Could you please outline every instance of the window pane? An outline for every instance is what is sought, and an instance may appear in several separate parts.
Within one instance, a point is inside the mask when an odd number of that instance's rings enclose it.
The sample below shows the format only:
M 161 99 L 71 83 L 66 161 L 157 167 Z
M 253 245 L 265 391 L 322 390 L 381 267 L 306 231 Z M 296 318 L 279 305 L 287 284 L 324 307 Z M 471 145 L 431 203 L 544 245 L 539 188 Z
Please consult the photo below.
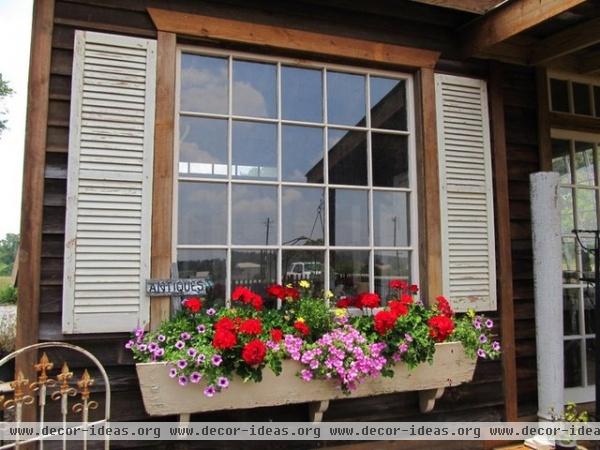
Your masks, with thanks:
M 362 75 L 334 72 L 329 71 L 327 74 L 327 98 L 328 122 L 332 124 L 336 124 L 356 126 L 365 126 L 366 103 L 365 96 L 365 77 Z
M 591 99 L 590 86 L 585 84 L 578 83 L 572 82 L 573 95 L 574 107 L 574 112 L 577 114 L 591 115 Z
M 595 168 L 594 145 L 591 143 L 579 142 L 575 141 L 575 160 L 576 184 L 595 185 Z
M 292 250 L 284 250 L 282 253 L 283 281 L 284 285 L 302 280 L 309 280 L 311 283 L 311 292 L 315 295 L 322 295 L 324 287 L 323 283 L 324 281 L 324 252 L 320 251 Z
M 318 188 L 282 187 L 282 194 L 283 245 L 324 245 L 324 240 L 325 213 L 324 208 L 324 189 Z
M 577 213 L 577 225 L 578 229 L 593 230 L 597 229 L 597 218 L 596 195 L 596 191 L 591 189 L 576 189 Z
M 586 283 L 583 292 L 584 315 L 585 333 L 588 334 L 595 334 L 595 322 L 594 318 L 595 300 L 595 290 L 593 285 Z
M 583 382 L 582 377 L 581 344 L 581 340 L 568 340 L 564 342 L 564 365 L 565 387 L 576 387 L 581 386 Z
M 322 128 L 282 125 L 282 179 L 285 181 L 308 182 L 313 183 L 323 183 L 323 158 L 324 154 L 323 145 L 323 137 L 324 133 Z
M 375 191 L 373 195 L 374 246 L 409 246 L 409 225 L 410 221 L 408 204 L 409 202 L 407 193 L 403 192 Z
M 322 79 L 322 72 L 318 70 L 289 67 L 283 66 L 281 70 L 282 96 L 282 118 L 285 120 L 294 120 L 312 122 L 323 122 L 323 102 Z
M 406 92 L 406 84 L 405 80 L 398 80 L 386 78 L 374 77 L 370 77 L 370 101 L 371 127 L 399 130 L 407 130 Z
M 277 114 L 276 101 L 276 66 L 271 64 L 234 60 L 233 65 L 233 114 L 257 117 L 264 117 L 275 118 Z
M 277 250 L 232 250 L 231 274 L 232 278 L 231 287 L 232 291 L 239 286 L 245 286 L 260 294 L 264 298 L 266 306 L 274 306 L 268 303 L 268 299 L 266 295 L 266 288 L 270 285 L 276 283 L 277 275 Z
M 595 245 L 594 238 L 590 238 L 591 234 L 587 234 L 588 237 L 581 237 L 581 241 L 585 249 L 581 248 L 578 243 L 576 244 L 580 247 L 577 249 L 581 251 L 581 261 L 582 265 L 581 269 L 582 273 L 579 274 L 580 278 L 583 278 L 587 280 L 595 280 L 595 268 L 593 250 L 595 249 Z
M 232 187 L 232 244 L 253 245 L 273 245 L 277 243 L 277 188 L 269 186 L 243 185 L 235 184 Z
M 410 261 L 410 252 L 397 250 L 399 251 L 375 251 L 374 257 L 375 291 L 380 295 L 382 299 L 387 300 L 391 299 L 394 293 L 389 288 L 389 281 L 395 279 L 400 279 L 410 281 L 411 272 Z
M 579 298 L 580 292 L 580 288 L 571 288 L 569 289 L 564 289 L 563 294 L 563 306 L 564 314 L 563 312 L 564 326 L 564 335 L 576 335 L 580 334 L 579 319 L 580 308 L 579 307 L 580 303 Z
M 561 212 L 561 230 L 563 234 L 571 234 L 574 227 L 573 210 L 573 189 L 567 188 L 560 188 L 560 195 L 559 204 Z
M 178 244 L 226 244 L 227 232 L 227 186 L 221 183 L 201 183 L 180 181 L 178 187 Z
M 562 112 L 569 112 L 568 87 L 567 81 L 554 79 L 550 79 L 551 97 L 551 107 L 553 111 Z
M 369 291 L 369 251 L 330 251 L 330 287 L 337 298 L 344 296 L 350 296 Z
M 241 121 L 233 121 L 232 151 L 233 165 L 232 171 L 234 177 L 239 177 L 255 179 L 277 179 L 277 125 L 261 123 Z
M 204 297 L 210 306 L 217 305 L 223 306 L 225 302 L 226 262 L 226 250 L 195 250 L 179 249 L 177 257 L 178 270 L 180 278 L 202 278 L 206 280 L 208 285 L 207 292 Z
M 329 189 L 329 221 L 330 245 L 345 246 L 365 246 L 369 244 L 368 225 L 368 195 L 367 191 L 343 189 Z
M 227 120 L 183 116 L 180 120 L 179 174 L 184 175 L 211 177 L 222 177 L 227 176 Z
M 351 131 L 330 129 L 328 135 L 328 154 L 329 176 L 329 183 L 334 184 L 363 185 L 367 185 L 367 149 L 366 132 L 358 131 Z
M 570 141 L 566 140 L 552 139 L 552 155 L 553 153 L 552 165 L 553 171 L 560 173 L 560 184 L 572 184 L 570 157 Z
M 587 381 L 587 385 L 595 385 L 596 378 L 595 371 L 595 344 L 594 339 L 587 339 L 586 342 Z
M 394 187 L 409 187 L 408 156 L 408 140 L 407 136 L 402 136 L 372 133 L 372 151 L 373 183 L 374 186 Z
M 593 90 L 594 92 L 595 116 L 600 118 L 600 86 L 594 86 Z
M 563 283 L 568 284 L 579 284 L 579 278 L 580 276 L 577 270 L 575 244 L 575 238 L 566 238 L 562 237 L 562 261 L 563 279 Z
M 181 70 L 180 107 L 182 111 L 204 112 L 211 113 L 227 114 L 228 110 L 228 59 L 203 56 L 182 53 L 181 59 Z

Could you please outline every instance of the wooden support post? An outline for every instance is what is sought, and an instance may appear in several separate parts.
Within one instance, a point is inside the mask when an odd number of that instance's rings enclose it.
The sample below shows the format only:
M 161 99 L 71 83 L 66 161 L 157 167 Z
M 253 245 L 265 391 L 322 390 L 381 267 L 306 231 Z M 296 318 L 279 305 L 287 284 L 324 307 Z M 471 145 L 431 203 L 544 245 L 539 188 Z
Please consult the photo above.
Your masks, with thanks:
M 419 408 L 421 413 L 427 413 L 432 411 L 435 406 L 435 403 L 437 399 L 441 398 L 446 388 L 442 388 L 432 389 L 419 391 Z
M 313 402 L 309 403 L 309 418 L 311 422 L 322 422 L 323 416 L 327 410 L 329 406 L 329 399 L 324 401 Z

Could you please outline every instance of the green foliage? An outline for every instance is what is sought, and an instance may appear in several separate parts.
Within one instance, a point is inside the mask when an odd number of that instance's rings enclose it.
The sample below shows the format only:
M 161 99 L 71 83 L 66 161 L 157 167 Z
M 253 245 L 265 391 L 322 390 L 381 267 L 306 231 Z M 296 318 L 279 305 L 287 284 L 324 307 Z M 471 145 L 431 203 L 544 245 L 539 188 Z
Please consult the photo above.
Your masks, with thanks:
M 453 333 L 451 339 L 462 343 L 468 357 L 474 358 L 478 356 L 477 351 L 484 352 L 485 356 L 482 357 L 494 359 L 500 356 L 499 344 L 492 339 L 492 330 L 493 322 L 480 315 L 476 315 L 475 310 L 469 310 L 466 314 L 455 319 L 455 328 Z
M 5 97 L 10 95 L 14 92 L 9 86 L 8 81 L 4 80 L 0 72 L 0 101 Z M 5 111 L 0 110 L 0 137 L 2 132 L 6 127 L 6 121 L 8 120 L 1 118 L 5 115 Z
M 19 235 L 11 233 L 7 233 L 4 239 L 0 239 L 0 276 L 11 275 L 19 244 Z
M 0 304 L 15 304 L 17 301 L 17 289 L 9 284 L 10 285 L 0 286 Z
M 302 319 L 308 326 L 310 330 L 310 337 L 313 341 L 317 339 L 328 331 L 332 329 L 332 314 L 328 305 L 323 299 L 307 297 L 303 297 L 295 302 L 286 302 L 284 305 L 284 312 L 287 312 L 292 321 Z

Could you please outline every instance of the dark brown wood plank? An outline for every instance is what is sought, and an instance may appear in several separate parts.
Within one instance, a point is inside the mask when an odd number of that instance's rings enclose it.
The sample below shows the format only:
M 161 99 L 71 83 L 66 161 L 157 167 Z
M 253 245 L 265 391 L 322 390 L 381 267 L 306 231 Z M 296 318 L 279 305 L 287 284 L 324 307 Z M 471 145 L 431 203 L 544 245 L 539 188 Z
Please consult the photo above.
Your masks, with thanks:
M 353 60 L 407 67 L 422 67 L 433 68 L 439 57 L 439 52 L 357 39 L 280 27 L 192 14 L 188 14 L 152 8 L 147 9 L 158 31 L 172 32 L 178 35 L 213 39 L 215 40 L 262 46 L 267 48 L 291 51 L 298 51 L 314 54 L 349 58 Z
M 153 278 L 168 278 L 171 274 L 171 244 L 173 204 L 172 200 L 173 180 L 175 95 L 176 75 L 176 34 L 159 31 L 157 43 L 156 115 L 155 126 L 154 165 L 153 186 L 151 274 Z M 163 321 L 169 318 L 170 306 L 170 297 L 155 297 L 151 299 L 150 326 L 154 329 Z
M 577 131 L 592 133 L 600 133 L 600 118 L 596 118 L 583 116 L 578 116 L 565 113 L 549 112 L 550 128 L 558 128 L 569 129 Z
M 50 60 L 53 24 L 54 0 L 36 0 L 33 9 L 32 36 L 31 44 L 24 160 L 23 189 L 20 238 L 18 287 L 20 300 L 17 315 L 17 323 L 16 348 L 21 348 L 36 343 L 38 339 L 40 289 L 42 238 L 42 227 L 44 192 L 44 177 L 46 142 L 46 127 L 48 116 L 48 108 L 50 73 Z M 24 373 L 30 378 L 33 372 L 32 366 L 36 357 L 35 352 L 30 352 L 16 360 L 16 370 Z M 35 408 L 27 408 L 24 420 L 34 421 L 36 416 Z
M 510 208 L 508 194 L 508 177 L 503 96 L 502 83 L 503 72 L 501 63 L 493 63 L 491 67 L 490 82 L 490 117 L 492 129 L 492 136 L 495 208 L 496 230 L 496 249 L 498 292 L 498 302 L 500 314 L 503 383 L 505 414 L 506 421 L 513 421 L 517 419 L 517 385 L 516 374 L 513 295 L 512 276 L 512 265 L 510 225 Z
M 536 71 L 538 119 L 538 131 L 539 153 L 539 166 L 541 171 L 552 171 L 552 155 L 550 131 L 550 118 L 549 95 L 548 87 L 547 70 L 540 66 Z

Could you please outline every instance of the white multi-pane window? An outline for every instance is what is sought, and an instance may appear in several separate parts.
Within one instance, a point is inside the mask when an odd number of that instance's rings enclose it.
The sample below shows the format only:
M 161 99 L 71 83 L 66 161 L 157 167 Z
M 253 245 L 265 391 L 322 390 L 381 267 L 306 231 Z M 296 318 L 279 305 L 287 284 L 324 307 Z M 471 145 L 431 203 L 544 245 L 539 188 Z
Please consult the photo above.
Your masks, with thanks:
M 417 208 L 412 79 L 409 75 L 262 57 L 253 55 L 183 48 L 178 53 L 177 149 L 174 254 L 180 276 L 205 278 L 209 283 L 208 301 L 225 304 L 235 286 L 244 285 L 263 293 L 268 285 L 310 278 L 317 291 L 330 288 L 336 295 L 351 295 L 366 291 L 376 291 L 386 298 L 390 278 L 417 280 Z
M 593 400 L 595 379 L 594 316 L 595 295 L 593 282 L 595 275 L 594 258 L 592 253 L 584 252 L 576 240 L 573 230 L 594 230 L 598 229 L 599 213 L 598 160 L 600 148 L 600 135 L 582 133 L 563 130 L 552 130 L 553 170 L 560 174 L 560 189 L 563 260 L 564 334 L 565 393 L 568 400 L 579 402 Z M 593 234 L 581 234 L 581 241 L 587 248 L 595 249 Z
M 550 75 L 548 79 L 548 86 L 551 94 L 550 99 L 550 107 L 551 111 L 586 116 L 600 117 L 600 79 L 596 78 L 557 72 Z

